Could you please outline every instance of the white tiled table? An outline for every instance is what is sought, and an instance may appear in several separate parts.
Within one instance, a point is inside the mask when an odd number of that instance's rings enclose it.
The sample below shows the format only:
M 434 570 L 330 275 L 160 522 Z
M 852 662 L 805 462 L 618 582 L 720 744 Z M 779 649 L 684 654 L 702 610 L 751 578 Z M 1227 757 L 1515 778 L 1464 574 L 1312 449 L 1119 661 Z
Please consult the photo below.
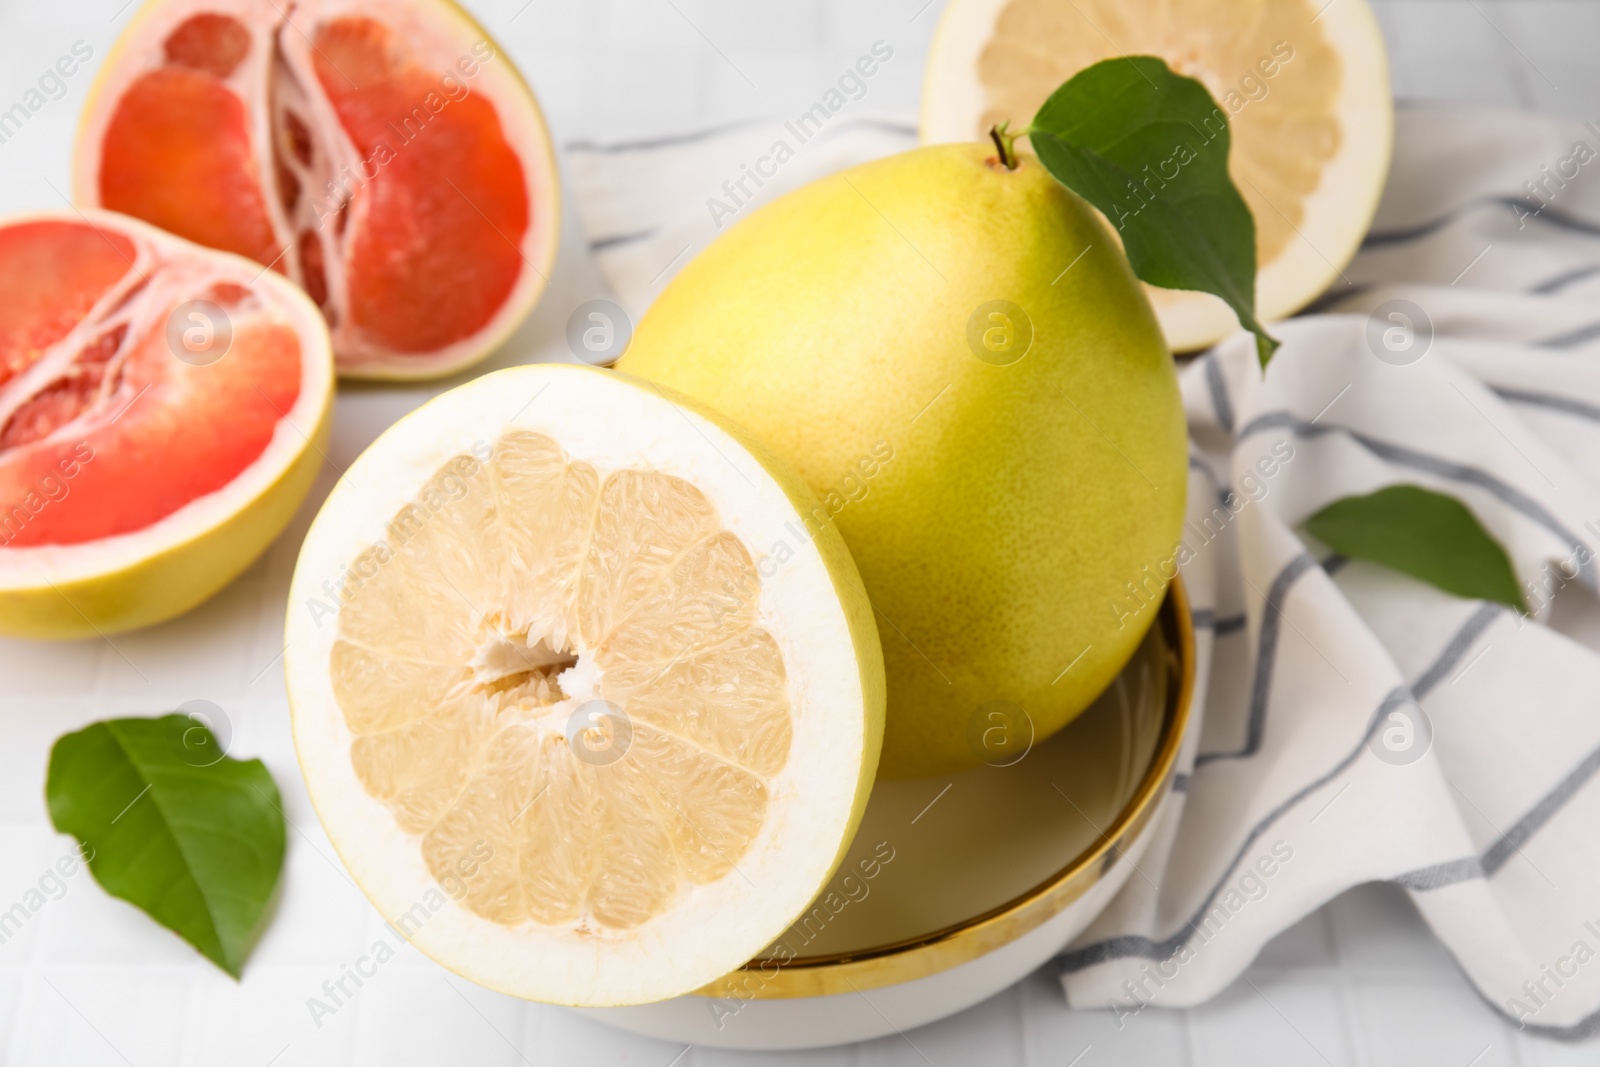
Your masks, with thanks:
M 617 1033 L 563 1010 L 513 1001 L 458 981 L 410 950 L 391 962 L 333 1017 L 314 1027 L 304 1002 L 379 935 L 380 923 L 335 862 L 306 801 L 292 753 L 277 657 L 288 575 L 309 516 L 331 482 L 330 470 L 290 532 L 244 577 L 210 603 L 176 623 L 106 642 L 45 646 L 0 642 L 0 910 L 18 900 L 68 844 L 50 831 L 41 800 L 44 765 L 53 738 L 96 717 L 160 712 L 199 697 L 221 704 L 235 725 L 234 754 L 262 756 L 282 787 L 293 826 L 282 900 L 239 985 L 128 907 L 105 896 L 82 872 L 0 950 L 0 1063 L 89 1065 L 446 1064 L 630 1064 L 689 1067 L 750 1062 L 879 1065 L 1323 1064 L 1483 1066 L 1599 1063 L 1600 1045 L 1569 1048 L 1520 1036 L 1485 1010 L 1397 889 L 1370 886 L 1346 894 L 1279 937 L 1236 985 L 1203 1008 L 1148 1011 L 1120 1030 L 1109 1013 L 1067 1011 L 1053 977 L 1042 972 L 958 1017 L 897 1037 L 848 1048 L 766 1057 L 683 1048 Z M 470 5 L 533 80 L 560 142 L 630 138 L 801 109 L 874 39 L 886 39 L 902 57 L 871 82 L 873 109 L 914 110 L 923 54 L 941 1 L 814 0 L 480 0 Z M 1398 95 L 1529 106 L 1585 118 L 1600 118 L 1600 5 L 1579 0 L 1378 0 Z M 0 1 L 0 111 L 18 99 L 55 57 L 82 39 L 101 57 L 130 14 L 119 0 Z M 80 74 L 0 149 L 0 212 L 58 206 L 68 185 L 69 140 L 90 76 Z M 340 399 L 332 462 L 344 467 L 387 422 L 441 388 L 348 390 Z M 524 353 L 556 348 L 567 312 L 593 288 L 570 254 L 554 288 L 515 343 Z

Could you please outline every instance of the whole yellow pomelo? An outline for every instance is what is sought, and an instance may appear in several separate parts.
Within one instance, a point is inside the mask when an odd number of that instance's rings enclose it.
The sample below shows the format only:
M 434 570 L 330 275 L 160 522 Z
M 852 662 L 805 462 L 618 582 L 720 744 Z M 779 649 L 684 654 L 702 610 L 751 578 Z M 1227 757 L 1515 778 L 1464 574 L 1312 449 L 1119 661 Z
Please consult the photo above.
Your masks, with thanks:
M 888 716 L 881 771 L 893 777 L 929 775 L 1000 758 L 1066 725 L 1115 677 L 1154 619 L 1162 575 L 1170 576 L 1182 521 L 1186 479 L 1186 432 L 1174 367 L 1151 309 L 1105 220 L 1026 155 L 1008 171 L 984 145 L 929 146 L 838 173 L 781 198 L 740 222 L 686 266 L 645 315 L 619 368 L 701 399 L 748 427 L 794 466 L 821 498 L 854 556 L 877 614 L 887 672 Z

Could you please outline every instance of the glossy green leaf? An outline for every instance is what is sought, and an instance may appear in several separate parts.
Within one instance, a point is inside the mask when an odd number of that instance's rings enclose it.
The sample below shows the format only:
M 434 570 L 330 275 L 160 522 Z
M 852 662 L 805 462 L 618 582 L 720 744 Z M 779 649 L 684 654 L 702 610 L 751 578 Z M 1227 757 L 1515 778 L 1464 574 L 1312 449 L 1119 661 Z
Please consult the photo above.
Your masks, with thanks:
M 1350 558 L 1375 562 L 1427 582 L 1455 596 L 1498 602 L 1522 611 L 1526 610 L 1516 576 L 1505 550 L 1484 528 L 1473 513 L 1455 498 L 1413 485 L 1395 485 L 1365 496 L 1348 497 L 1332 502 L 1306 521 L 1305 530 L 1335 551 Z
M 205 726 L 183 715 L 101 721 L 58 739 L 52 749 L 45 790 L 54 827 L 86 844 L 93 876 L 107 892 L 133 904 L 179 935 L 237 979 L 280 874 L 285 850 L 285 831 L 278 789 L 260 760 L 239 761 L 219 754 L 197 761 L 195 752 L 219 752 Z M 207 731 L 197 745 L 194 731 Z
M 1117 230 L 1136 275 L 1156 287 L 1212 292 L 1228 303 L 1243 326 L 1256 334 L 1258 357 L 1264 368 L 1279 344 L 1254 317 L 1256 262 L 1254 219 L 1226 170 L 1231 135 L 1226 115 L 1198 81 L 1174 73 L 1158 57 L 1132 56 L 1100 61 L 1075 75 L 1052 94 L 1032 120 L 1028 132 L 1035 154 L 1053 176 L 1099 209 Z

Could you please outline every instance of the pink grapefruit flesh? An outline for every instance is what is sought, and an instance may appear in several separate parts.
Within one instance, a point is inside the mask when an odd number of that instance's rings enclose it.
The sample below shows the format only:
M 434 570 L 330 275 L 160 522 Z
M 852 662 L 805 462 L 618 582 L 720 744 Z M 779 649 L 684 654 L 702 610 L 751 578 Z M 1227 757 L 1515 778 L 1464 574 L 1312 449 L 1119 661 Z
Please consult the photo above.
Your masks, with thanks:
M 444 374 L 482 358 L 527 316 L 543 287 L 554 255 L 559 208 L 553 157 L 539 107 L 506 55 L 448 0 L 315 0 L 279 7 L 254 0 L 152 0 L 129 27 L 102 71 L 80 129 L 74 180 L 79 201 L 133 215 L 199 243 L 247 256 L 297 281 L 327 317 L 340 372 L 355 377 L 428 377 Z
M 310 485 L 331 399 L 332 367 L 326 331 L 314 307 L 294 287 L 240 257 L 213 252 L 118 215 L 94 213 L 31 216 L 0 223 L 0 632 L 57 637 L 127 628 L 177 613 L 234 577 L 276 534 Z M 166 588 L 125 588 L 105 604 L 108 593 L 132 576 L 155 587 L 167 569 Z

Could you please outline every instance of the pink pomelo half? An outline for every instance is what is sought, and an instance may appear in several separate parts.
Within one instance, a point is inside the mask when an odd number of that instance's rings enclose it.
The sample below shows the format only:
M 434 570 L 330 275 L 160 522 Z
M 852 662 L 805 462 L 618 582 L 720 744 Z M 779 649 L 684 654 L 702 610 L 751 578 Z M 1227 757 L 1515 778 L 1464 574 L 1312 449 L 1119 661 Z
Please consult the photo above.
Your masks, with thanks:
M 315 305 L 284 279 L 243 258 L 199 247 L 131 219 L 104 212 L 29 215 L 0 222 L 0 632 L 24 636 L 90 636 L 152 623 L 179 613 L 213 593 L 247 566 L 283 527 L 313 482 L 328 432 L 333 376 L 327 332 Z
M 539 105 L 507 56 L 465 13 L 447 0 L 307 0 L 282 6 L 257 0 L 149 0 L 114 47 L 90 95 L 77 140 L 73 186 L 77 202 L 127 213 L 196 242 L 249 257 L 298 282 L 328 320 L 339 372 L 356 378 L 425 378 L 445 374 L 483 358 L 525 319 L 544 287 L 555 256 L 560 209 L 554 156 Z

